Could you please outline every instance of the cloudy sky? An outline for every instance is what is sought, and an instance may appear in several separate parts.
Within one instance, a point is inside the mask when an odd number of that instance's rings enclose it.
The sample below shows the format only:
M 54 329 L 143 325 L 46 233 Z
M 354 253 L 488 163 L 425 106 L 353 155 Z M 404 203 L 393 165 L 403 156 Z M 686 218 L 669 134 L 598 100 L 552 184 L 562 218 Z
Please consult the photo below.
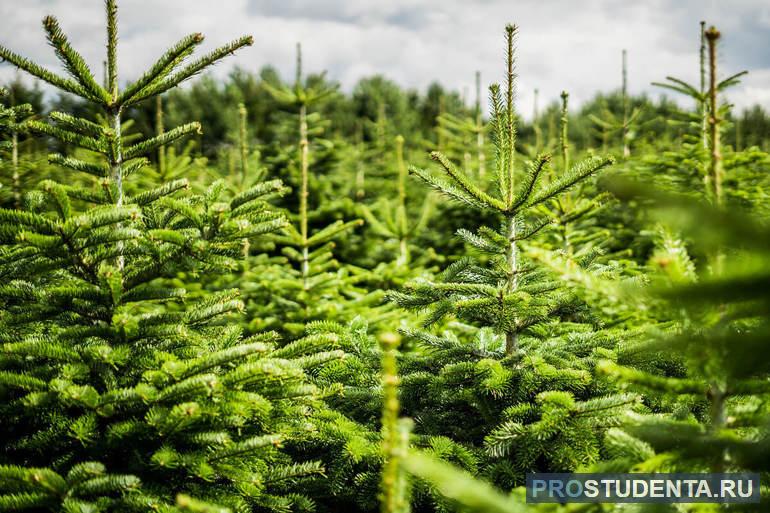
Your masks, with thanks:
M 715 23 L 724 35 L 719 54 L 721 75 L 748 69 L 751 73 L 729 97 L 738 107 L 758 103 L 770 109 L 770 0 L 276 0 L 123 0 L 119 2 L 120 32 L 120 73 L 124 79 L 134 78 L 172 43 L 190 31 L 204 32 L 208 48 L 243 34 L 253 34 L 256 44 L 217 67 L 216 73 L 224 74 L 236 64 L 255 71 L 264 64 L 274 64 L 286 78 L 293 75 L 295 41 L 303 41 L 306 67 L 310 71 L 326 70 L 349 91 L 359 77 L 381 73 L 403 85 L 423 89 L 434 79 L 455 90 L 473 92 L 474 71 L 481 70 L 483 84 L 502 79 L 502 33 L 506 21 L 521 26 L 518 46 L 519 108 L 527 117 L 532 112 L 533 90 L 539 87 L 542 106 L 566 89 L 577 104 L 597 91 L 618 88 L 621 80 L 621 50 L 626 47 L 629 57 L 629 86 L 632 93 L 655 92 L 649 82 L 673 75 L 695 83 L 698 75 L 699 20 Z M 102 0 L 1 0 L 0 5 L 0 43 L 47 66 L 57 66 L 53 52 L 46 45 L 40 22 L 45 14 L 55 14 L 75 45 L 95 69 L 100 69 L 104 51 L 103 6 Z M 0 65 L 0 80 L 14 75 L 8 65 Z

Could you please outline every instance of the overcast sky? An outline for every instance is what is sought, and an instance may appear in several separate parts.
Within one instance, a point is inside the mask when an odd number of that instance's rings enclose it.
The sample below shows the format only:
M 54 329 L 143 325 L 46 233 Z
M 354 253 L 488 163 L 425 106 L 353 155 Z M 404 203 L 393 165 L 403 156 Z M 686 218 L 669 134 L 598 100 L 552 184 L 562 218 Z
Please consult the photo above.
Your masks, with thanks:
M 576 104 L 588 99 L 597 91 L 618 88 L 621 80 L 621 50 L 626 47 L 629 57 L 629 86 L 632 93 L 655 92 L 649 82 L 673 75 L 695 83 L 698 78 L 699 20 L 716 24 L 724 35 L 719 54 L 720 75 L 727 75 L 747 68 L 751 73 L 728 97 L 739 107 L 758 103 L 770 109 L 770 0 L 368 0 L 124 0 L 119 2 L 120 35 L 119 66 L 122 79 L 134 79 L 172 43 L 193 30 L 206 34 L 206 49 L 244 34 L 253 34 L 256 44 L 219 65 L 215 73 L 223 74 L 237 64 L 252 71 L 271 63 L 287 78 L 293 75 L 295 41 L 303 42 L 307 71 L 326 71 L 348 91 L 360 77 L 381 73 L 402 85 L 423 89 L 434 80 L 472 97 L 474 71 L 481 70 L 483 84 L 503 79 L 503 27 L 508 21 L 519 25 L 518 60 L 519 85 L 518 108 L 527 117 L 531 114 L 534 88 L 540 89 L 541 106 L 557 97 L 562 88 L 568 90 Z M 0 43 L 45 65 L 56 67 L 53 51 L 47 46 L 40 22 L 45 14 L 56 14 L 73 44 L 100 73 L 104 53 L 103 2 L 99 0 L 0 0 Z M 9 65 L 0 65 L 0 80 L 14 76 Z

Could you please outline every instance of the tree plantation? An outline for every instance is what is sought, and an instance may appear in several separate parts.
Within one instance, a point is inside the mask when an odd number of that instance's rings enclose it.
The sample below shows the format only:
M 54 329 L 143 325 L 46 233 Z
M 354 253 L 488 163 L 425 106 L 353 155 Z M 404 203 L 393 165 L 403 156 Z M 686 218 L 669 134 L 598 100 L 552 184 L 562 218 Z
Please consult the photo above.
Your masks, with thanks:
M 123 77 L 117 0 L 106 0 L 104 69 L 90 67 L 53 15 L 43 18 L 43 33 L 61 66 L 54 71 L 27 58 L 10 33 L 0 36 L 0 58 L 27 76 L 7 83 L 0 100 L 0 512 L 92 512 L 545 513 L 770 511 L 770 116 L 760 106 L 739 112 L 727 99 L 746 71 L 730 76 L 721 70 L 720 31 L 704 22 L 693 26 L 693 47 L 700 47 L 699 84 L 663 75 L 655 85 L 679 101 L 629 95 L 624 51 L 618 91 L 601 93 L 575 110 L 568 91 L 527 122 L 517 110 L 517 26 L 500 26 L 501 80 L 484 91 L 478 72 L 474 100 L 434 84 L 424 95 L 378 76 L 361 79 L 349 94 L 323 74 L 307 74 L 298 43 L 295 76 L 285 81 L 269 66 L 256 73 L 237 68 L 222 80 L 206 71 L 254 42 L 248 35 L 205 53 L 200 32 L 184 36 L 137 77 Z M 526 476 L 535 473 L 751 473 L 760 475 L 759 504 L 532 503 L 525 499 Z

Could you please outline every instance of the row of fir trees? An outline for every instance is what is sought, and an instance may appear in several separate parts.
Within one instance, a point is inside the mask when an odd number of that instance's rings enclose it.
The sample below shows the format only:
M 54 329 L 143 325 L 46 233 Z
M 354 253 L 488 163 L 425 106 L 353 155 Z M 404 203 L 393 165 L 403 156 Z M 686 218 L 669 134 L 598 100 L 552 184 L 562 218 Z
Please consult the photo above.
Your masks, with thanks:
M 724 95 L 746 72 L 724 77 L 717 66 L 719 31 L 701 24 L 699 85 L 670 76 L 656 85 L 688 98 L 693 107 L 628 95 L 625 51 L 620 91 L 591 100 L 576 114 L 569 111 L 569 92 L 526 124 L 516 110 L 516 26 L 505 27 L 503 81 L 489 86 L 489 120 L 482 107 L 481 77 L 477 72 L 475 102 L 434 85 L 424 97 L 379 77 L 362 80 L 348 97 L 322 74 L 305 74 L 298 44 L 295 80 L 285 84 L 270 67 L 257 76 L 239 69 L 222 82 L 206 76 L 184 89 L 176 87 L 253 42 L 248 35 L 196 57 L 203 34 L 184 36 L 133 82 L 119 76 L 117 1 L 106 0 L 106 55 L 99 79 L 51 15 L 42 26 L 64 72 L 54 72 L 1 45 L 0 58 L 59 92 L 51 98 L 15 79 L 0 99 L 0 511 L 61 512 L 489 512 L 764 511 L 761 506 L 635 505 L 634 509 L 608 504 L 534 506 L 525 502 L 522 486 L 531 472 L 757 472 L 767 480 L 770 457 L 770 358 L 765 357 L 770 335 L 769 120 L 761 107 L 736 116 Z

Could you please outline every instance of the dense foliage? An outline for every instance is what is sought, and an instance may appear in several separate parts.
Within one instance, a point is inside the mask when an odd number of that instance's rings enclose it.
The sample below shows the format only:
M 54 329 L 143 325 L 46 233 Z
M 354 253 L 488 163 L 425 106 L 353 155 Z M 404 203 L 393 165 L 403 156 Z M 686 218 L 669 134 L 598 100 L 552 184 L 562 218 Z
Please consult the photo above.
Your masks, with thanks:
M 184 36 L 134 82 L 119 81 L 117 3 L 108 0 L 104 81 L 97 79 L 52 16 L 42 26 L 66 74 L 55 73 L 0 45 L 0 57 L 58 91 L 52 98 L 18 80 L 6 85 L 0 105 L 0 511 L 386 512 L 640 511 L 605 505 L 535 507 L 524 503 L 521 488 L 529 472 L 618 471 L 752 471 L 770 478 L 770 358 L 766 357 L 770 334 L 770 154 L 770 119 L 760 106 L 736 115 L 724 96 L 743 74 L 721 78 L 717 61 L 719 31 L 701 24 L 701 82 L 695 86 L 670 76 L 657 85 L 691 99 L 693 108 L 628 95 L 624 53 L 621 87 L 570 112 L 568 92 L 526 124 L 516 112 L 515 26 L 506 26 L 504 81 L 489 87 L 490 119 L 484 119 L 479 74 L 474 104 L 436 84 L 424 94 L 403 90 L 382 76 L 362 79 L 348 95 L 322 74 L 304 75 L 299 44 L 295 79 L 287 84 L 269 67 L 256 74 L 238 69 L 222 82 L 205 75 L 186 88 L 175 87 L 252 41 L 246 36 L 193 60 L 202 34 Z M 732 511 L 736 508 L 690 505 L 653 511 Z

